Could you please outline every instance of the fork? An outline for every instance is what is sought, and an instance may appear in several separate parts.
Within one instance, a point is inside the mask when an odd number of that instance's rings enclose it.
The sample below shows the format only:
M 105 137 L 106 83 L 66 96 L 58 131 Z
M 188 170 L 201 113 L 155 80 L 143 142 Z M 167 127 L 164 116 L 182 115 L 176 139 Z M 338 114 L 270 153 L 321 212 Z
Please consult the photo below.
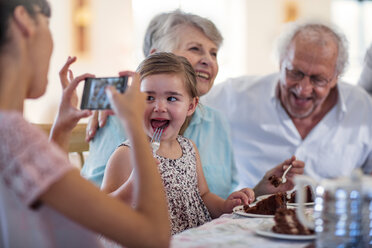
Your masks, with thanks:
M 290 165 L 285 171 L 282 176 L 281 181 L 281 183 L 284 183 L 282 184 L 286 183 L 287 179 L 286 180 L 286 175 L 291 168 L 292 168 L 292 164 L 290 164 Z
M 151 146 L 153 150 L 153 152 L 155 152 L 159 149 L 160 145 L 161 136 L 163 131 L 163 128 L 157 128 L 155 131 L 151 140 Z

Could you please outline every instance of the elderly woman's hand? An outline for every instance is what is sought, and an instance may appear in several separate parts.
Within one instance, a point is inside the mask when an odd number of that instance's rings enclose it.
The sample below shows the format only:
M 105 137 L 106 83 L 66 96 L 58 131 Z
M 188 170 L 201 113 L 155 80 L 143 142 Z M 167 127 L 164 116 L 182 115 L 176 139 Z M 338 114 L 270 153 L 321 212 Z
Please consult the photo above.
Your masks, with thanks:
M 76 93 L 76 89 L 77 85 L 87 77 L 95 77 L 91 74 L 84 74 L 75 78 L 74 78 L 69 66 L 76 61 L 76 57 L 68 57 L 67 61 L 61 69 L 59 74 L 61 83 L 63 90 L 61 101 L 59 106 L 59 110 L 50 135 L 50 139 L 57 143 L 66 151 L 68 151 L 69 136 L 72 130 L 77 124 L 80 119 L 87 116 L 91 115 L 91 110 L 79 110 L 77 107 L 78 101 L 78 97 Z
M 290 157 L 292 158 L 286 160 L 272 169 L 268 171 L 260 182 L 254 187 L 254 191 L 257 196 L 261 195 L 287 191 L 293 189 L 294 185 L 293 178 L 296 175 L 304 173 L 304 168 L 305 164 L 303 161 L 297 160 L 295 156 Z M 292 164 L 292 168 L 288 172 L 286 176 L 288 182 L 284 183 L 280 183 L 276 188 L 269 179 L 271 176 L 275 176 L 281 178 L 284 172 Z
M 93 114 L 89 119 L 88 124 L 86 130 L 86 139 L 85 137 L 86 142 L 90 142 L 94 137 L 95 136 L 98 129 L 103 127 L 106 123 L 109 115 L 110 115 L 114 112 L 106 110 L 105 110 L 95 110 L 94 112 L 93 110 Z

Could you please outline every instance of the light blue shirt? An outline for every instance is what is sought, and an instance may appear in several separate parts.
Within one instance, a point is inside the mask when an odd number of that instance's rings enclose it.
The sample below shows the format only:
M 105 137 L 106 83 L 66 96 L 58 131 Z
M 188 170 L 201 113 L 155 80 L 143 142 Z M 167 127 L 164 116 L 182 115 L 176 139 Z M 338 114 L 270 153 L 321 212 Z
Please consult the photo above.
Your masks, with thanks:
M 238 185 L 235 164 L 229 132 L 228 124 L 219 112 L 207 106 L 199 106 L 196 110 L 189 125 L 184 134 L 184 136 L 194 141 L 199 151 L 204 174 L 210 191 L 225 199 Z M 118 119 L 114 116 L 110 116 L 105 127 L 99 130 L 90 145 L 89 155 L 81 172 L 83 176 L 100 186 L 102 181 L 107 161 L 118 145 L 127 139 L 124 131 Z
M 336 104 L 311 131 L 304 140 L 278 99 L 276 89 L 278 82 L 278 73 L 260 77 L 248 76 L 230 79 L 223 83 L 214 86 L 204 98 L 205 103 L 221 111 L 230 122 L 233 145 L 239 178 L 239 187 L 252 187 L 259 182 L 266 172 L 275 166 L 294 155 L 300 160 L 305 161 L 305 173 L 317 180 L 324 178 L 335 178 L 349 175 L 354 168 L 360 167 L 366 172 L 371 172 L 372 168 L 372 99 L 364 90 L 359 87 L 344 83 L 337 82 L 338 100 Z
M 107 120 L 106 125 L 98 130 L 94 138 L 90 143 L 89 154 L 87 158 L 81 171 L 81 175 L 89 180 L 93 182 L 99 187 L 100 187 L 102 183 L 106 165 L 111 155 L 120 144 L 127 139 L 126 133 L 119 120 L 116 116 L 109 116 Z

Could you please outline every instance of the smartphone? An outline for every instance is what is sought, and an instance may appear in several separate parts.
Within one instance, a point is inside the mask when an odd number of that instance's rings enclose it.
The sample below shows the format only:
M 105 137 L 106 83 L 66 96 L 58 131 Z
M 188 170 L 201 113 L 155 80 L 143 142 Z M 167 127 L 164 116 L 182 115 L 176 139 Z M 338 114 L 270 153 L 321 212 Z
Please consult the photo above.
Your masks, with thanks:
M 111 85 L 115 87 L 119 92 L 123 93 L 127 87 L 128 79 L 127 75 L 122 77 L 112 77 L 90 78 L 86 78 L 85 81 L 82 99 L 80 109 L 100 110 L 111 109 L 110 103 L 107 96 L 105 92 L 105 86 Z

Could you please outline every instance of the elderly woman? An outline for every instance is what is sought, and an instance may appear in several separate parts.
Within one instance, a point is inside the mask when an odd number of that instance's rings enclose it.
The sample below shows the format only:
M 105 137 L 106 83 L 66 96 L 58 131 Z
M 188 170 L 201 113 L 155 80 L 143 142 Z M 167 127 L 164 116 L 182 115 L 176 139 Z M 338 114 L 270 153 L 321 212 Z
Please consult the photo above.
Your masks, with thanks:
M 155 52 L 165 51 L 186 57 L 193 67 L 197 75 L 197 88 L 200 96 L 207 94 L 213 85 L 218 69 L 217 54 L 223 39 L 217 28 L 210 20 L 177 10 L 169 13 L 163 13 L 154 17 L 147 29 L 144 41 L 143 51 L 145 56 Z M 184 136 L 194 141 L 199 150 L 205 175 L 210 191 L 225 199 L 233 190 L 237 186 L 235 165 L 230 138 L 227 124 L 219 112 L 207 106 L 201 106 L 196 110 L 187 127 L 182 130 Z M 119 122 L 115 116 L 110 116 L 105 126 L 100 125 L 99 129 L 90 145 L 90 152 L 81 174 L 101 186 L 105 168 L 109 158 L 118 145 L 126 139 L 126 135 Z M 88 131 L 95 133 L 96 124 Z

